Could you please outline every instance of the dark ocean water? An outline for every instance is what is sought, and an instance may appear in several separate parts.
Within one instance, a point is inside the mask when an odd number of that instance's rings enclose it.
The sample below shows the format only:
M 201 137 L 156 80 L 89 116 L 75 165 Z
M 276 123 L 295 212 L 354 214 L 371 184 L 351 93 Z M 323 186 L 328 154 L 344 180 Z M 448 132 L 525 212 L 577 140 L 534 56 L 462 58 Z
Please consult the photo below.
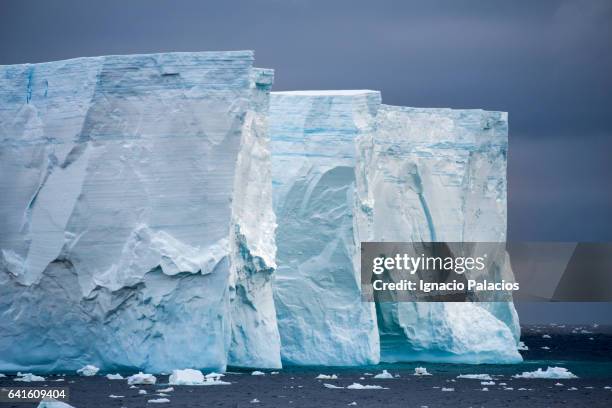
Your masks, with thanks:
M 296 407 L 549 407 L 612 407 L 612 327 L 542 325 L 523 327 L 522 340 L 530 349 L 522 352 L 524 363 L 507 365 L 432 364 L 428 363 L 381 364 L 375 366 L 353 367 L 286 367 L 273 376 L 268 369 L 265 376 L 252 376 L 249 370 L 230 369 L 224 378 L 232 385 L 202 386 L 174 386 L 174 391 L 168 393 L 169 402 L 160 404 L 147 401 L 163 397 L 154 394 L 167 387 L 168 376 L 158 376 L 158 384 L 129 388 L 125 380 L 111 381 L 102 376 L 89 377 L 67 376 L 63 377 L 47 376 L 48 381 L 37 383 L 16 383 L 11 376 L 0 379 L 0 386 L 45 386 L 49 387 L 66 386 L 70 389 L 70 405 L 78 408 L 127 407 Z M 531 379 L 513 378 L 515 374 L 547 367 L 565 367 L 580 378 L 574 379 Z M 385 388 L 373 390 L 332 389 L 324 387 L 326 383 L 342 388 L 356 382 L 365 385 L 379 385 Z M 482 385 L 480 380 L 456 378 L 461 374 L 487 374 L 494 378 L 495 385 Z M 397 378 L 380 381 L 367 374 L 380 373 L 384 368 Z M 0 407 L 35 407 L 37 403 L 0 403 Z M 426 367 L 431 376 L 419 377 L 413 375 L 416 366 Z M 321 373 L 338 375 L 337 380 L 316 380 L 316 376 Z M 146 390 L 146 395 L 139 394 L 139 390 Z M 121 398 L 109 398 L 111 394 Z M 59 383 L 52 380 L 64 379 Z

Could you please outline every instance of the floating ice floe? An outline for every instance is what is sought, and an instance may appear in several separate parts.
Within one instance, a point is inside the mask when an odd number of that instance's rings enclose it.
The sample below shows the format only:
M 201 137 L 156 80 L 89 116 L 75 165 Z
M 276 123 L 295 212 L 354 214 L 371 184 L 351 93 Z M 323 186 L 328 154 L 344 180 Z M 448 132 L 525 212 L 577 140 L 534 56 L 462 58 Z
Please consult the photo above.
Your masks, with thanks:
M 383 370 L 382 373 L 376 375 L 372 378 L 379 379 L 392 379 L 394 378 L 392 374 L 390 374 L 387 370 Z
M 528 351 L 529 349 L 529 347 L 522 341 L 520 341 L 517 349 L 520 351 Z
M 147 401 L 149 403 L 169 403 L 170 401 L 169 399 L 165 398 L 160 398 L 156 399 L 152 399 Z
M 567 389 L 569 390 L 567 391 L 574 391 L 579 390 L 575 387 L 571 387 Z
M 495 385 L 495 382 L 493 381 L 483 381 L 482 380 L 481 385 Z
M 545 350 L 549 350 L 551 349 L 547 346 L 543 346 L 542 348 L 541 346 L 541 349 Z
M 256 376 L 264 376 L 265 374 L 264 372 L 260 371 L 256 371 L 258 370 L 251 372 L 251 375 Z
M 54 400 L 50 399 L 52 400 L 45 400 L 41 401 L 37 407 L 38 408 L 74 408 L 74 407 L 66 403 L 60 401 Z
M 0 378 L 3 378 L 7 376 L 1 373 L 0 374 Z
M 97 373 L 100 369 L 97 367 L 93 365 L 86 365 L 80 369 L 76 371 L 78 375 L 85 376 L 93 376 L 97 374 Z
M 373 376 L 374 374 L 367 372 L 363 374 L 365 375 L 363 376 Z
M 277 371 L 273 371 L 269 374 L 273 375 L 277 375 L 280 373 Z
M 155 376 L 151 374 L 147 374 L 140 372 L 138 373 L 128 377 L 126 382 L 130 385 L 138 384 L 151 385 L 155 384 L 157 380 Z
M 416 367 L 414 370 L 414 375 L 417 376 L 427 376 L 431 375 L 427 370 L 425 367 Z
M 172 387 L 167 387 L 169 388 L 160 389 L 156 390 L 161 393 L 166 393 L 174 391 L 174 388 Z
M 260 401 L 256 398 L 255 398 L 251 400 L 250 403 L 259 403 Z
M 146 395 L 147 393 L 147 391 L 143 389 L 142 389 L 137 392 L 141 395 Z
M 557 386 L 563 386 L 563 384 L 558 382 L 553 385 Z
M 45 381 L 45 377 L 35 375 L 31 373 L 24 373 L 18 372 L 17 374 L 17 378 L 14 379 L 14 381 L 26 382 L 30 382 Z
M 65 381 L 65 379 L 62 378 L 53 380 L 51 381 L 55 382 L 61 382 Z
M 458 376 L 457 377 L 457 378 L 464 379 L 485 380 L 484 381 L 490 380 L 488 381 L 492 380 L 492 377 L 488 374 L 462 374 Z
M 504 387 L 504 390 L 511 391 L 515 389 L 512 387 Z
M 334 374 L 330 375 L 323 374 L 319 374 L 315 379 L 326 380 L 333 380 L 338 379 L 338 376 Z
M 488 391 L 490 390 L 486 387 L 484 387 L 480 390 L 483 391 Z
M 205 382 L 205 377 L 201 371 L 193 369 L 185 369 L 181 370 L 177 369 L 172 371 L 172 373 L 169 378 L 169 385 L 200 385 Z
M 154 394 L 157 396 L 164 397 L 166 397 L 170 395 L 162 392 L 159 393 Z
M 332 384 L 324 383 L 323 386 L 329 389 L 342 389 L 345 387 L 337 386 Z
M 541 336 L 543 337 L 541 338 L 547 339 L 551 339 L 551 336 L 547 334 L 545 334 Z
M 355 406 L 358 404 L 354 401 L 348 404 L 347 405 L 351 406 Z
M 512 376 L 515 378 L 546 379 L 572 379 L 579 378 L 564 367 L 548 367 L 545 371 L 539 368 L 535 371 L 531 372 L 526 372 Z
M 118 374 L 107 374 L 106 377 L 109 380 L 121 380 L 125 378 L 121 375 L 117 373 Z
M 452 392 L 456 390 L 453 388 L 449 388 L 443 387 L 442 386 L 441 391 L 446 392 Z
M 117 395 L 111 394 L 110 393 L 109 398 L 116 399 L 120 398 L 124 398 L 125 397 L 121 395 Z
M 362 390 L 377 389 L 389 389 L 378 385 L 363 385 L 359 383 L 354 383 L 346 387 L 348 389 Z

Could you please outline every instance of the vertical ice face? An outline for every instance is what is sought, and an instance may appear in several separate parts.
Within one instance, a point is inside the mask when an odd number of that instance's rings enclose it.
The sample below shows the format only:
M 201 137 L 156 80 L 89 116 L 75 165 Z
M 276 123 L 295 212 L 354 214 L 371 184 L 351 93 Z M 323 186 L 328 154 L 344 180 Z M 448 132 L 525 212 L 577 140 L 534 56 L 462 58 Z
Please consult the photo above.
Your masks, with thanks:
M 273 218 L 271 211 L 269 160 L 264 133 L 270 71 L 254 72 L 252 51 L 241 52 L 181 53 L 85 58 L 41 64 L 0 66 L 0 205 L 0 364 L 0 370 L 74 370 L 89 362 L 107 370 L 136 368 L 157 371 L 183 367 L 224 369 L 228 360 L 251 365 L 278 366 L 278 341 L 269 341 L 275 334 L 274 311 L 269 282 L 274 265 Z M 243 344 L 250 356 L 230 351 Z M 258 221 L 267 228 L 263 233 L 255 230 Z M 245 209 L 251 203 L 259 207 L 255 210 Z
M 281 353 L 283 361 L 289 364 L 322 365 L 354 365 L 376 363 L 379 359 L 379 341 L 373 304 L 363 303 L 360 297 L 358 237 L 355 225 L 357 199 L 355 189 L 357 139 L 374 131 L 376 113 L 380 102 L 380 93 L 371 91 L 305 91 L 271 93 L 270 128 L 272 140 L 273 165 L 272 169 L 274 204 L 277 220 L 277 271 L 274 278 L 274 296 L 282 347 Z
M 273 70 L 254 69 L 253 73 L 251 105 L 244 119 L 242 146 L 238 156 L 232 208 L 232 228 L 230 235 L 231 278 L 230 282 L 231 300 L 232 336 L 228 364 L 236 366 L 268 368 L 281 368 L 280 341 L 272 292 L 272 274 L 275 268 L 276 247 L 274 238 L 276 223 L 272 205 L 271 154 L 269 147 L 268 117 L 270 90 L 273 79 Z
M 507 113 L 476 110 L 427 109 L 382 105 L 378 113 L 376 134 L 360 136 L 359 152 L 358 189 L 360 204 L 359 229 L 362 240 L 389 241 L 504 242 L 506 237 L 506 181 Z M 519 332 L 518 319 L 512 303 L 408 303 L 381 303 L 377 305 L 378 326 L 381 338 L 381 360 L 386 361 L 407 361 L 412 360 L 481 363 L 515 362 L 522 360 L 516 349 Z M 512 273 L 506 267 L 501 273 Z

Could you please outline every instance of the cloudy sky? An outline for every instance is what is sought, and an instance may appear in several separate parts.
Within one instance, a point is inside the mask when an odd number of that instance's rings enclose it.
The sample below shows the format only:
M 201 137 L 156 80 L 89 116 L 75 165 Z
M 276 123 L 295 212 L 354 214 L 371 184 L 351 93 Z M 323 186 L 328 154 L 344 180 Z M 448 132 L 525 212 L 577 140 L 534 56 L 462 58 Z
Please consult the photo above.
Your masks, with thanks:
M 612 241 L 612 1 L 602 0 L 475 1 L 310 0 L 278 0 L 166 1 L 159 0 L 101 1 L 60 0 L 50 1 L 5 0 L 0 2 L 0 64 L 37 62 L 94 55 L 180 51 L 255 49 L 257 65 L 276 69 L 275 90 L 367 88 L 381 90 L 384 103 L 424 107 L 480 108 L 509 112 L 510 129 L 508 219 L 511 240 Z M 591 305 L 582 312 L 571 306 L 565 319 L 612 321 L 610 304 Z M 520 306 L 521 318 L 543 320 L 562 310 L 563 306 Z

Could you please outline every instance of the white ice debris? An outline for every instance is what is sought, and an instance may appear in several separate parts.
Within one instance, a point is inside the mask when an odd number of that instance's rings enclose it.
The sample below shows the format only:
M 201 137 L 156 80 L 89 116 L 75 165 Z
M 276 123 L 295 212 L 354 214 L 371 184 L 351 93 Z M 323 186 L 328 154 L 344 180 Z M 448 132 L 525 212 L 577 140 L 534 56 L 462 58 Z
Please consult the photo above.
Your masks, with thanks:
M 358 404 L 354 401 L 348 404 L 347 405 L 351 406 L 355 406 Z
M 174 390 L 174 388 L 172 387 L 169 387 L 165 388 L 156 390 L 161 393 L 166 393 L 175 391 Z
M 121 395 L 117 395 L 111 394 L 110 393 L 109 398 L 116 399 L 120 398 L 124 398 L 125 397 Z
M 441 391 L 446 392 L 452 392 L 456 390 L 453 388 L 449 388 L 443 387 L 442 386 Z
M 567 391 L 574 391 L 579 390 L 575 387 L 571 387 L 567 389 L 569 390 Z
M 277 371 L 273 371 L 269 374 L 273 375 L 277 375 L 280 373 Z
M 118 374 L 107 374 L 106 377 L 109 380 L 121 380 L 125 378 L 120 374 L 116 373 Z
M 169 403 L 170 401 L 169 399 L 165 398 L 156 398 L 158 399 L 153 399 L 146 401 L 149 403 Z
M 89 364 L 76 371 L 79 375 L 84 376 L 93 376 L 97 374 L 97 372 L 101 369 L 93 365 L 89 365 Z
M 543 334 L 542 337 L 542 338 L 547 339 L 551 339 L 551 336 L 547 334 Z
M 38 408 L 74 408 L 74 407 L 64 402 L 59 401 L 51 399 L 52 400 L 44 400 L 39 403 L 37 407 Z
M 0 374 L 0 378 L 3 378 L 7 376 L 1 373 Z
M 156 383 L 157 379 L 154 375 L 150 374 L 146 374 L 141 372 L 137 373 L 139 374 L 135 374 L 127 378 L 127 382 L 129 385 L 140 384 L 148 385 L 152 385 Z
M 425 367 L 416 367 L 414 370 L 414 375 L 417 376 L 426 376 L 433 375 L 429 373 Z
M 493 381 L 483 381 L 482 380 L 481 385 L 495 385 L 495 382 Z
M 558 382 L 553 385 L 557 386 L 563 386 L 563 384 Z
M 177 369 L 172 371 L 172 373 L 169 378 L 169 385 L 200 385 L 205 382 L 205 377 L 201 371 L 193 369 L 185 369 L 181 370 Z
M 515 378 L 546 379 L 573 379 L 578 377 L 572 373 L 567 369 L 563 367 L 547 367 L 547 369 L 543 371 L 540 367 L 536 371 L 530 372 L 526 372 L 512 376 Z
M 488 381 L 492 380 L 492 377 L 488 374 L 462 374 L 458 376 L 457 377 L 457 378 L 464 379 L 470 379 Z
M 382 373 L 376 375 L 372 378 L 379 379 L 392 379 L 394 378 L 392 374 L 390 374 L 387 370 L 383 370 Z
M 314 379 L 327 380 L 333 380 L 338 379 L 338 376 L 335 374 L 328 375 L 324 374 L 320 374 Z
M 348 389 L 362 390 L 377 389 L 389 389 L 378 385 L 363 385 L 359 383 L 354 383 L 346 387 Z
M 546 350 L 550 350 L 550 347 L 546 346 L 542 346 L 541 349 Z
M 256 376 L 264 376 L 265 374 L 264 372 L 260 371 L 256 371 L 258 370 L 251 372 L 251 375 Z
M 488 391 L 490 390 L 486 387 L 484 387 L 480 390 L 484 391 Z
M 520 341 L 518 346 L 518 350 L 523 351 L 528 351 L 529 349 L 529 347 L 522 341 Z
M 146 395 L 147 393 L 147 391 L 143 389 L 140 389 L 138 392 L 139 395 Z
M 345 387 L 338 386 L 331 384 L 327 383 L 323 383 L 324 387 L 331 389 L 342 389 Z
M 17 376 L 14 380 L 14 381 L 27 382 L 32 382 L 45 381 L 45 377 L 35 375 L 31 373 L 23 373 L 19 372 L 18 371 Z
M 256 398 L 253 399 L 249 402 L 252 403 L 258 403 L 261 401 Z

